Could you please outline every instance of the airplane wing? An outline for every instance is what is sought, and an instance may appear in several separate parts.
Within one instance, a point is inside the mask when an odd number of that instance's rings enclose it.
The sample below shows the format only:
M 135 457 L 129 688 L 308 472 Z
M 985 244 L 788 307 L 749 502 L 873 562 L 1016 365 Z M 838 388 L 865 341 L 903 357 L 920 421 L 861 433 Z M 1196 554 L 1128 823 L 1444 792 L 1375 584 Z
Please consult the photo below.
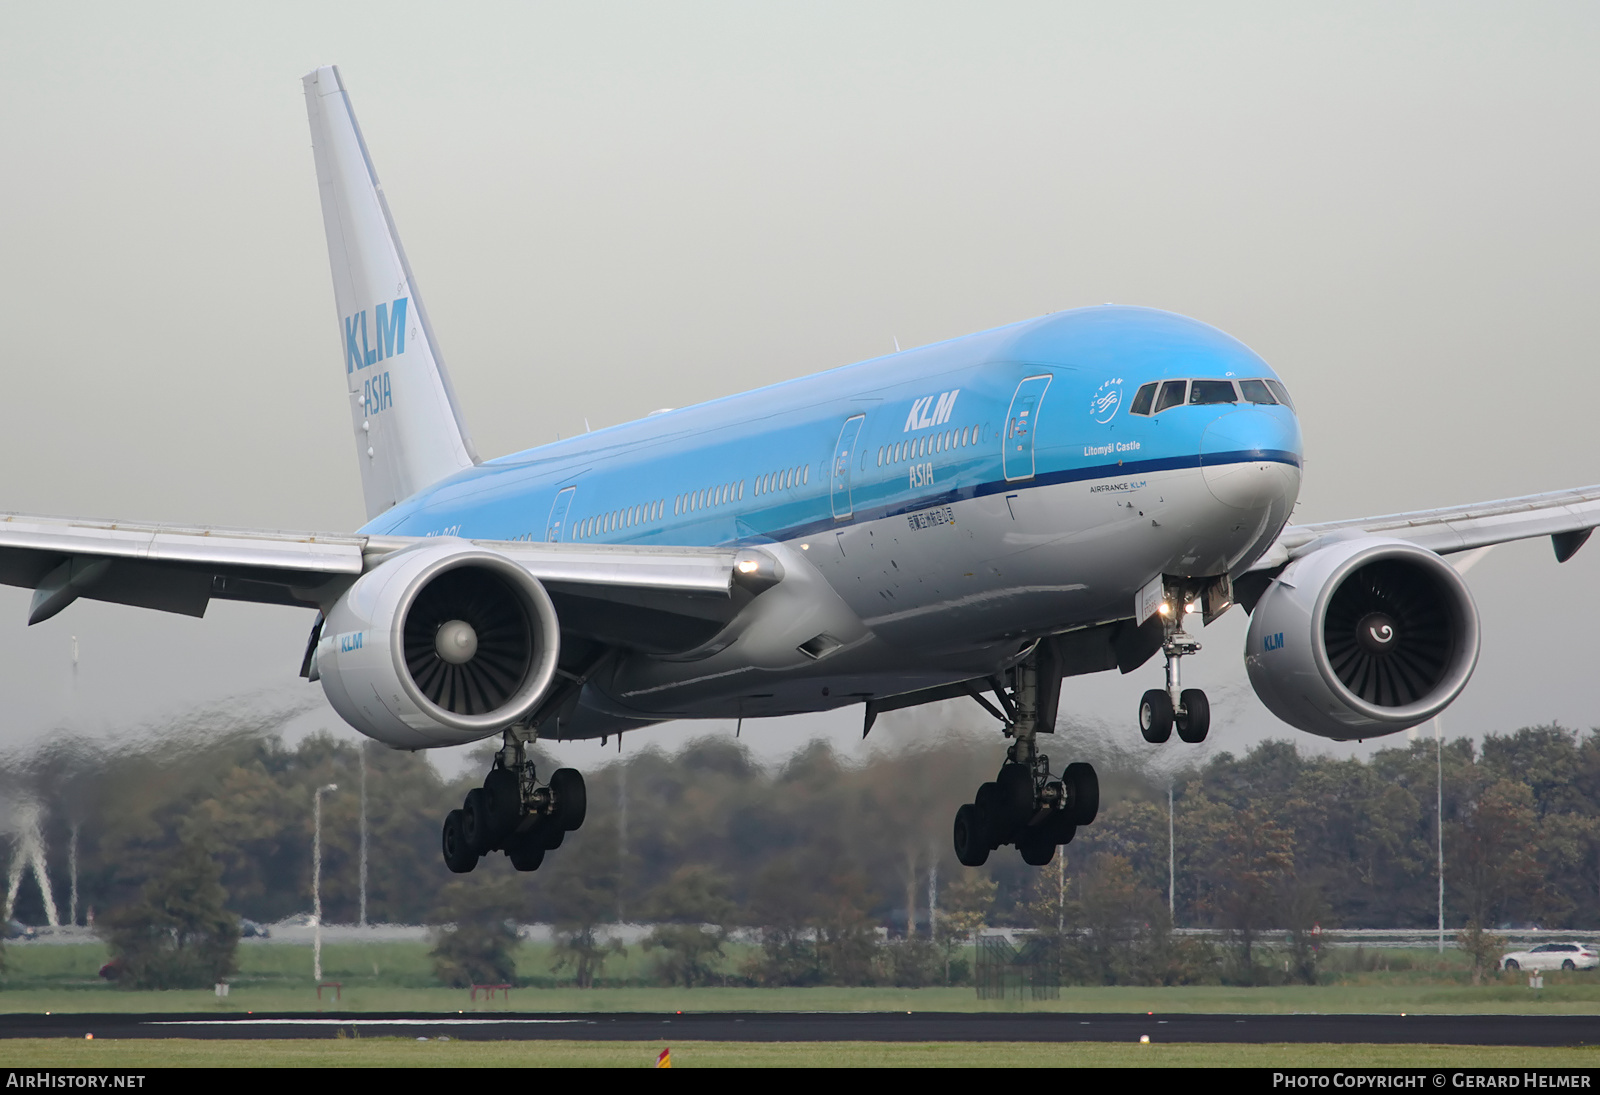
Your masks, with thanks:
M 425 538 L 311 533 L 71 519 L 20 514 L 0 514 L 0 584 L 34 589 L 29 624 L 48 619 L 80 597 L 201 617 L 212 598 L 319 608 L 328 605 L 361 574 Z M 740 568 L 739 548 L 647 547 L 486 540 L 467 542 L 508 555 L 545 584 L 560 611 L 563 627 L 602 641 L 648 646 L 687 644 L 728 622 L 741 604 L 740 587 L 759 589 L 772 575 L 770 566 Z
M 1450 554 L 1538 536 L 1550 536 L 1558 561 L 1565 562 L 1585 543 L 1593 529 L 1600 524 L 1600 485 L 1444 508 L 1314 524 L 1286 526 L 1269 550 L 1250 568 L 1251 572 L 1273 571 L 1283 566 L 1313 542 L 1338 533 L 1381 535 L 1406 540 L 1441 554 Z

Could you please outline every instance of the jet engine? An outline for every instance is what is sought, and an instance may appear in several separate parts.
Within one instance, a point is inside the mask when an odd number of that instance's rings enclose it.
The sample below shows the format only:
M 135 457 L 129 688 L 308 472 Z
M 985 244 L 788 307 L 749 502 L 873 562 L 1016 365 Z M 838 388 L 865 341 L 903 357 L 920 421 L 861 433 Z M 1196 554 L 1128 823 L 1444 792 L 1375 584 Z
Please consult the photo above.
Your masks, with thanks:
M 1291 561 L 1264 592 L 1252 612 L 1245 658 L 1251 685 L 1264 704 L 1282 720 L 1301 730 L 1340 741 L 1389 734 L 1423 723 L 1446 707 L 1463 690 L 1475 667 L 1479 649 L 1479 619 L 1469 591 L 1457 571 L 1436 554 L 1403 540 L 1362 537 L 1334 542 Z
M 559 631 L 555 609 L 540 582 L 507 557 L 453 540 L 443 540 L 397 554 L 362 576 L 328 611 L 316 652 L 317 670 L 330 703 L 347 722 L 368 736 L 400 748 L 455 745 L 483 738 L 527 715 L 547 692 L 557 670 Z

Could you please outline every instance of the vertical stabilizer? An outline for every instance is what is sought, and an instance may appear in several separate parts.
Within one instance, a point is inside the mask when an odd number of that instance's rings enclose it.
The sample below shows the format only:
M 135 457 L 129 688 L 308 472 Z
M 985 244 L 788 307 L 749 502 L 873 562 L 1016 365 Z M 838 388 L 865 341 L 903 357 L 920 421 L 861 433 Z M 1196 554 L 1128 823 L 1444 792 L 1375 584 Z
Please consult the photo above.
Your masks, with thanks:
M 478 462 L 385 198 L 336 67 L 320 68 L 303 78 L 339 321 L 338 331 L 369 520 L 415 492 Z

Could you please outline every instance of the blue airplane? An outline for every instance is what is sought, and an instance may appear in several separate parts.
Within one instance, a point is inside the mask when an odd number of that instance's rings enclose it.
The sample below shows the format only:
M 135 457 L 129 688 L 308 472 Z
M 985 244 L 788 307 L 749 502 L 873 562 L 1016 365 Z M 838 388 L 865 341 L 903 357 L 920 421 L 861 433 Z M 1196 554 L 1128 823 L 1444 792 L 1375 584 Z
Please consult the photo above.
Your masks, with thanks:
M 541 782 L 526 749 L 536 739 L 604 738 L 672 719 L 756 718 L 861 705 L 865 733 L 881 713 L 963 696 L 985 707 L 1009 742 L 998 770 L 954 816 L 955 854 L 971 867 L 1005 844 L 1040 866 L 1098 814 L 1099 784 L 1090 764 L 1051 765 L 1039 736 L 1053 734 L 1064 677 L 1137 668 L 1161 653 L 1168 683 L 1141 696 L 1137 724 L 1147 742 L 1205 740 L 1211 713 L 1204 691 L 1182 686 L 1180 660 L 1200 647 L 1188 628 L 1240 605 L 1251 615 L 1244 659 L 1255 692 L 1285 724 L 1338 741 L 1393 733 L 1433 718 L 1462 691 L 1478 659 L 1478 611 L 1447 554 L 1532 536 L 1550 536 L 1559 562 L 1572 557 L 1600 521 L 1600 486 L 1439 510 L 1305 526 L 1289 525 L 1303 470 L 1296 408 L 1280 377 L 1243 343 L 1199 321 L 1152 309 L 1106 306 L 1068 310 L 649 417 L 485 462 L 476 455 L 419 292 L 337 69 L 328 66 L 303 79 L 338 312 L 338 341 L 368 521 L 356 534 L 327 535 L 70 520 L 15 514 L 0 522 L 0 581 L 34 590 L 29 623 L 45 620 L 82 597 L 200 616 L 213 598 L 302 606 L 317 613 L 300 668 L 353 728 L 392 747 L 415 750 L 501 736 L 491 770 L 442 825 L 442 856 L 457 873 L 502 850 L 519 870 L 535 870 L 587 813 L 581 773 L 561 768 Z

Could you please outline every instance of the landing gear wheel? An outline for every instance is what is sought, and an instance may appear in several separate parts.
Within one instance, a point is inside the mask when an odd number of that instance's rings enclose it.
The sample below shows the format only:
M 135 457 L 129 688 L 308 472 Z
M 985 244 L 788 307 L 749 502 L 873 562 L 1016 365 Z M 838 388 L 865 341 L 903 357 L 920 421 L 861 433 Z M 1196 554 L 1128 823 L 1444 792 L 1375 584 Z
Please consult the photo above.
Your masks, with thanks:
M 445 862 L 449 870 L 455 873 L 467 873 L 473 871 L 480 857 L 468 847 L 463 822 L 464 815 L 462 810 L 453 810 L 446 816 L 442 834 L 442 851 Z
M 1032 772 L 1020 764 L 1008 763 L 1003 765 L 995 782 L 996 790 L 993 804 L 989 806 L 992 815 L 1001 827 L 1012 830 L 1027 823 L 1034 814 L 1036 806 Z
M 1077 826 L 1073 820 L 1069 809 L 1057 810 L 1030 833 L 1030 840 L 1048 843 L 1052 845 L 1065 845 L 1071 843 L 1075 835 Z
M 1205 693 L 1198 689 L 1186 689 L 1179 695 L 1185 712 L 1174 719 L 1179 738 L 1185 743 L 1196 744 L 1203 742 L 1208 734 L 1210 718 L 1209 702 Z
M 1023 861 L 1030 866 L 1042 867 L 1050 863 L 1056 853 L 1056 844 L 1042 841 L 1031 837 L 1020 844 L 1019 849 Z
M 1085 762 L 1078 762 L 1068 765 L 1063 774 L 1063 783 L 1068 792 L 1070 820 L 1074 827 L 1092 824 L 1097 815 L 1099 799 L 1099 787 L 1097 775 L 1092 765 Z M 1072 839 L 1070 835 L 1058 843 L 1067 843 Z
M 491 849 L 494 835 L 492 801 L 487 792 L 481 787 L 472 789 L 467 793 L 462 810 L 462 831 L 467 847 L 476 856 L 486 855 Z
M 521 796 L 520 781 L 514 772 L 505 768 L 494 768 L 484 780 L 484 789 L 491 802 L 492 836 L 496 841 L 507 838 L 519 821 L 521 813 Z
M 991 781 L 980 785 L 974 799 L 974 815 L 977 837 L 990 850 L 998 848 L 1003 841 L 1003 834 L 998 831 L 1000 827 L 1000 809 L 1001 797 L 997 782 Z
M 586 815 L 586 789 L 582 775 L 575 769 L 566 768 L 555 771 L 550 780 L 549 787 L 555 802 L 555 810 L 550 819 L 557 822 L 562 831 L 575 831 L 582 825 Z
M 566 832 L 554 817 L 547 817 L 540 820 L 525 838 L 537 842 L 545 851 L 551 851 L 560 847 L 563 842 Z
M 958 809 L 955 819 L 953 832 L 954 848 L 958 860 L 963 866 L 974 867 L 982 866 L 986 862 L 990 849 L 985 826 L 979 809 L 973 804 L 965 804 Z
M 1145 740 L 1152 744 L 1160 744 L 1169 740 L 1173 724 L 1174 714 L 1170 698 L 1164 690 L 1152 689 L 1144 693 L 1139 708 L 1139 720 L 1141 733 Z
M 545 857 L 545 849 L 536 839 L 532 839 L 534 833 L 527 833 L 514 838 L 508 850 L 508 855 L 514 868 L 520 872 L 528 872 L 537 870 Z

